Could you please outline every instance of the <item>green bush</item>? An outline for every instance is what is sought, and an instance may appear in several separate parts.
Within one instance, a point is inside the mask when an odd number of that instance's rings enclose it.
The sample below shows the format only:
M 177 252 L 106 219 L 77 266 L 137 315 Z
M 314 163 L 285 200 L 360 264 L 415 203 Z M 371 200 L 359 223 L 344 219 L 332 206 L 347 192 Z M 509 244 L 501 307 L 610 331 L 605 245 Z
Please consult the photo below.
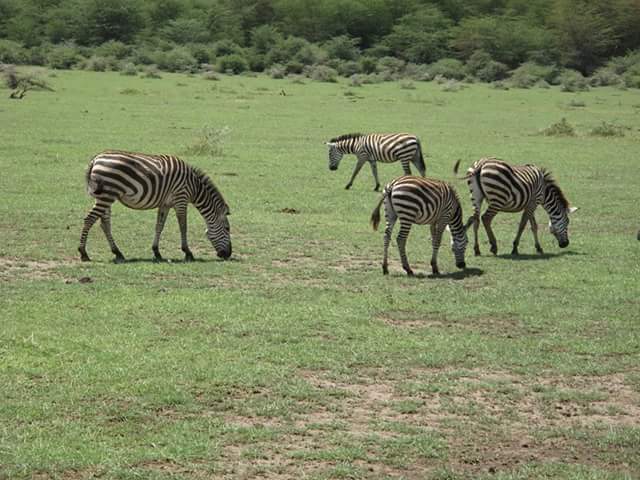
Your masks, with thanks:
M 138 74 L 138 70 L 135 64 L 130 61 L 125 61 L 121 62 L 118 69 L 122 75 L 133 76 L 137 75 Z
M 622 77 L 618 74 L 609 66 L 605 66 L 596 70 L 593 74 L 589 79 L 590 85 L 595 87 L 604 86 L 608 86 L 619 85 L 622 81 Z
M 220 72 L 231 72 L 235 74 L 241 73 L 249 69 L 248 62 L 241 55 L 235 54 L 230 55 L 226 55 L 218 58 L 216 65 L 216 69 Z
M 458 59 L 444 58 L 428 66 L 428 72 L 432 77 L 441 76 L 448 79 L 461 80 L 465 77 L 466 73 L 463 63 Z
M 377 70 L 377 61 L 375 58 L 368 56 L 362 56 L 358 61 L 358 70 L 362 73 L 366 74 L 375 73 Z
M 388 56 L 380 58 L 378 61 L 377 68 L 377 72 L 387 72 L 391 74 L 399 74 L 404 71 L 405 66 L 405 62 L 403 60 L 393 57 Z
M 21 44 L 10 40 L 0 39 L 0 63 L 17 64 L 23 64 L 28 63 L 29 54 L 27 50 L 23 48 Z
M 340 75 L 345 77 L 349 77 L 360 72 L 358 63 L 354 61 L 343 61 L 338 63 L 336 69 Z
M 104 43 L 95 48 L 94 52 L 97 57 L 113 57 L 119 60 L 121 60 L 128 56 L 131 52 L 131 46 L 127 45 L 120 41 L 111 40 Z
M 480 80 L 486 82 L 490 82 L 503 79 L 507 74 L 508 68 L 505 64 L 493 60 L 489 54 L 480 50 L 478 50 L 472 54 L 466 64 L 466 68 L 469 73 Z
M 601 124 L 591 129 L 589 135 L 593 136 L 610 137 L 623 137 L 625 134 L 625 127 L 606 122 L 602 122 Z
M 568 92 L 572 92 L 585 91 L 589 89 L 588 81 L 580 72 L 573 70 L 568 69 L 563 71 L 560 75 L 558 79 L 561 85 L 561 91 Z
M 547 136 L 575 136 L 576 134 L 574 127 L 567 122 L 566 118 L 562 118 L 560 122 L 555 123 L 538 132 L 542 135 Z
M 330 67 L 323 65 L 319 65 L 311 67 L 307 70 L 307 76 L 315 81 L 324 82 L 329 82 L 333 83 L 337 82 L 337 71 Z
M 82 56 L 80 55 L 76 46 L 63 44 L 55 46 L 48 53 L 47 63 L 49 67 L 57 69 L 70 69 L 82 60 Z
M 622 76 L 622 79 L 625 87 L 630 88 L 640 88 L 640 64 L 636 64 L 628 69 Z
M 290 60 L 285 66 L 285 70 L 287 75 L 294 74 L 300 74 L 303 72 L 304 66 L 303 64 L 294 60 Z
M 194 71 L 198 65 L 197 61 L 186 47 L 176 47 L 168 52 L 157 52 L 155 58 L 157 66 L 162 70 L 172 72 Z
M 323 45 L 330 58 L 350 61 L 354 61 L 359 57 L 360 53 L 358 46 L 360 40 L 344 35 L 339 35 L 341 36 L 334 37 Z
M 280 64 L 275 64 L 270 67 L 269 71 L 269 75 L 274 79 L 282 79 L 284 78 L 286 74 L 286 70 L 284 66 Z
M 553 83 L 556 81 L 557 73 L 557 69 L 553 66 L 541 65 L 530 62 L 526 62 L 511 72 L 510 83 L 517 88 L 530 88 L 536 85 L 541 79 L 549 83 Z
M 158 79 L 162 78 L 162 77 L 156 65 L 149 65 L 145 67 L 144 72 L 144 76 L 145 78 Z
M 99 72 L 103 72 L 107 70 L 109 66 L 110 62 L 104 57 L 94 55 L 87 59 L 84 63 L 83 69 L 87 70 Z

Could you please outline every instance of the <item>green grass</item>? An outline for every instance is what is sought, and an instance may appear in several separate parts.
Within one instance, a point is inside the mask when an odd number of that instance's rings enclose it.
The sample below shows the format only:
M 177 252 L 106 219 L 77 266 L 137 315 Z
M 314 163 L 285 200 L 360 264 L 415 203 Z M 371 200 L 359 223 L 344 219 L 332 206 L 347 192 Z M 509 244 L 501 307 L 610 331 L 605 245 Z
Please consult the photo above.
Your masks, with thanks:
M 640 414 L 640 259 L 637 155 L 640 138 L 636 91 L 600 88 L 579 94 L 585 107 L 568 107 L 571 96 L 557 88 L 501 91 L 482 84 L 444 93 L 437 84 L 416 82 L 411 90 L 398 83 L 366 85 L 352 95 L 346 81 L 333 84 L 222 76 L 217 83 L 191 76 L 164 74 L 160 80 L 109 73 L 59 72 L 49 79 L 56 92 L 31 92 L 19 102 L 0 89 L 0 192 L 0 313 L 0 478 L 288 478 L 534 478 L 625 479 L 640 476 L 638 425 Z M 428 175 L 452 181 L 455 160 L 467 166 L 482 156 L 496 156 L 515 163 L 536 163 L 551 170 L 578 211 L 572 218 L 569 249 L 560 251 L 545 227 L 540 239 L 547 255 L 536 256 L 529 230 L 524 233 L 518 258 L 508 255 L 520 216 L 500 213 L 494 222 L 500 255 L 492 257 L 482 233 L 483 257 L 466 252 L 470 275 L 458 275 L 447 241 L 439 253 L 442 278 L 404 276 L 393 244 L 389 277 L 381 275 L 382 232 L 373 233 L 367 220 L 379 196 L 365 167 L 349 192 L 344 190 L 355 161 L 346 156 L 337 172 L 329 172 L 325 140 L 352 131 L 413 132 L 422 138 Z M 130 263 L 115 265 L 99 226 L 92 230 L 87 248 L 94 262 L 81 264 L 76 253 L 82 221 L 92 202 L 85 193 L 84 172 L 91 155 L 108 148 L 178 154 L 210 174 L 230 205 L 234 261 L 218 262 L 196 211 L 190 208 L 190 244 L 199 262 L 183 264 L 176 218 L 169 218 L 160 247 L 168 263 L 151 263 L 155 213 L 113 207 L 113 234 Z M 407 248 L 415 271 L 426 274 L 431 250 L 427 228 L 414 227 Z M 185 154 L 201 140 L 204 129 L 225 132 L 223 149 L 198 156 Z M 577 130 L 574 137 L 540 136 L 538 132 L 564 118 Z M 595 137 L 587 133 L 603 123 L 626 126 L 625 137 Z M 402 173 L 399 164 L 379 166 L 380 179 L 386 182 Z M 456 182 L 467 216 L 470 209 L 465 182 Z M 536 217 L 546 226 L 546 214 L 540 209 Z

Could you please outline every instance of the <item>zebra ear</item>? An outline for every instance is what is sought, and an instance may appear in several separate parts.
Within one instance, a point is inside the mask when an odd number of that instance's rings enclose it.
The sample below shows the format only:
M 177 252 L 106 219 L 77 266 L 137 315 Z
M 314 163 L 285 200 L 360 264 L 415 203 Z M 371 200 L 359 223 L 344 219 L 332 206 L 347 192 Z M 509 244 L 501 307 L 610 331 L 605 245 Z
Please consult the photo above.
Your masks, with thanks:
M 579 207 L 570 207 L 568 211 L 569 214 L 573 213 L 579 209 Z

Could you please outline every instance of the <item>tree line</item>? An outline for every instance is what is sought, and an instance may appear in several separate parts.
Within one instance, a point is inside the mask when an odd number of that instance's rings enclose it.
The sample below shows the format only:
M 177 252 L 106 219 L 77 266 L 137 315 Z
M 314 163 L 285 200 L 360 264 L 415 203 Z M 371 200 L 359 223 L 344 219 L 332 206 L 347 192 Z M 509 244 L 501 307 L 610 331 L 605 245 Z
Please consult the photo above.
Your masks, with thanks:
M 623 57 L 640 47 L 640 0 L 177 0 L 0 0 L 0 62 L 43 64 L 59 68 L 70 68 L 94 58 L 95 69 L 115 68 L 116 63 L 154 64 L 165 70 L 186 70 L 203 63 L 217 64 L 219 69 L 237 73 L 244 70 L 263 71 L 275 65 L 282 66 L 287 73 L 300 73 L 306 66 L 325 65 L 344 75 L 375 72 L 385 62 L 401 61 L 406 65 L 428 65 L 440 62 L 461 62 L 469 73 L 475 62 L 487 80 L 495 80 L 524 64 L 570 68 L 589 76 L 615 57 Z

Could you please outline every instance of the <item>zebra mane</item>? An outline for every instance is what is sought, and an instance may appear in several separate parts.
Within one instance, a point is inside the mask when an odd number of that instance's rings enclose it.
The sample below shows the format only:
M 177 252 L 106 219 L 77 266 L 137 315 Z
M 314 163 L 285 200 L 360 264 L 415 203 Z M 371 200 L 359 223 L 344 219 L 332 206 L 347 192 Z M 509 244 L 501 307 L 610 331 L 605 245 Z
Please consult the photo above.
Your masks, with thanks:
M 547 188 L 553 188 L 557 193 L 557 197 L 564 209 L 569 209 L 569 202 L 561 189 L 557 183 L 557 182 L 550 172 L 543 168 L 541 170 L 544 176 L 545 183 L 547 186 Z
M 221 193 L 214 184 L 210 177 L 207 174 L 197 167 L 191 166 L 194 172 L 203 185 L 205 189 L 211 192 L 215 196 L 219 197 L 226 206 L 227 204 L 223 197 Z
M 341 135 L 332 139 L 331 138 L 330 143 L 340 142 L 341 141 L 358 138 L 364 136 L 364 134 L 360 133 L 350 133 L 348 134 Z

